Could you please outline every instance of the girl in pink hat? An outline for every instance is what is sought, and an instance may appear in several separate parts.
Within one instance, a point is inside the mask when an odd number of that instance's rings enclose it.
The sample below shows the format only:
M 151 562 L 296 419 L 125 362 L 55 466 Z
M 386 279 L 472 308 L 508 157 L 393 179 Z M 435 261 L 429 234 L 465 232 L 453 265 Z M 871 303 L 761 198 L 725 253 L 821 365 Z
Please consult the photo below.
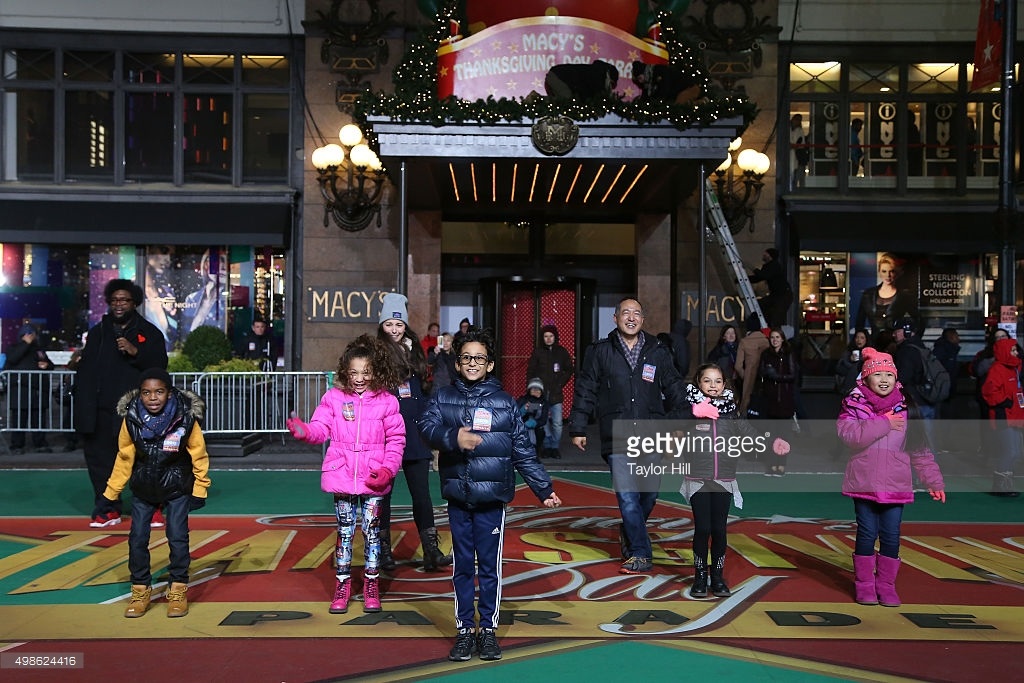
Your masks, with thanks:
M 863 367 L 855 388 L 844 398 L 837 424 L 839 437 L 850 447 L 851 455 L 845 474 L 842 493 L 854 499 L 857 529 L 853 561 L 855 577 L 855 599 L 859 604 L 898 607 L 901 603 L 895 589 L 895 581 L 899 567 L 900 528 L 904 504 L 914 501 L 912 470 L 926 486 L 933 499 L 945 502 L 943 478 L 927 442 L 914 404 L 897 380 L 897 369 L 890 355 L 867 347 L 863 352 Z M 879 546 L 877 557 L 875 550 L 876 540 Z

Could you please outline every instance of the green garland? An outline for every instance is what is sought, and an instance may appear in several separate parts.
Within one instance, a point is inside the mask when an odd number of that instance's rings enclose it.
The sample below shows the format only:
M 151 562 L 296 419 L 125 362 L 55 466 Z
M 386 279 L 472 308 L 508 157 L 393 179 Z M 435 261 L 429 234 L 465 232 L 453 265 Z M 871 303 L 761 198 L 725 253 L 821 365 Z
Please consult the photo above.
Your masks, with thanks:
M 357 101 L 353 115 L 365 132 L 371 129 L 366 120 L 370 116 L 381 116 L 400 121 L 426 123 L 437 126 L 470 122 L 492 124 L 503 122 L 520 122 L 548 116 L 565 116 L 577 122 L 597 120 L 609 114 L 643 125 L 669 123 L 679 130 L 710 124 L 722 118 L 742 116 L 744 129 L 757 115 L 757 107 L 743 96 L 717 92 L 694 48 L 684 43 L 673 17 L 664 11 L 658 12 L 671 64 L 691 73 L 701 84 L 705 96 L 693 102 L 682 104 L 654 101 L 625 101 L 621 95 L 584 101 L 560 99 L 543 96 L 528 98 L 489 98 L 470 101 L 453 97 L 442 100 L 437 99 L 437 46 L 447 35 L 451 10 L 438 15 L 433 29 L 427 29 L 412 43 L 393 73 L 394 95 L 367 90 Z

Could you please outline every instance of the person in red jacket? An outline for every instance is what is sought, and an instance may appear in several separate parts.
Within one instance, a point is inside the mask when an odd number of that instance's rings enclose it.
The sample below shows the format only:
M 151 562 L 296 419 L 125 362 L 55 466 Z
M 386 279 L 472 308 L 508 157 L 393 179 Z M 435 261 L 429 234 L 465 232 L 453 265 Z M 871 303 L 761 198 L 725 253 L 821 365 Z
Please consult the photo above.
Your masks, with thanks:
M 1013 481 L 1014 467 L 1024 453 L 1024 439 L 1020 428 L 1024 426 L 1024 386 L 1021 379 L 1021 359 L 1016 340 L 1007 338 L 996 341 L 993 350 L 995 360 L 987 374 L 981 390 L 982 398 L 988 409 L 988 416 L 993 432 L 996 451 L 992 495 L 1004 497 L 1016 497 L 1020 494 L 1015 490 Z

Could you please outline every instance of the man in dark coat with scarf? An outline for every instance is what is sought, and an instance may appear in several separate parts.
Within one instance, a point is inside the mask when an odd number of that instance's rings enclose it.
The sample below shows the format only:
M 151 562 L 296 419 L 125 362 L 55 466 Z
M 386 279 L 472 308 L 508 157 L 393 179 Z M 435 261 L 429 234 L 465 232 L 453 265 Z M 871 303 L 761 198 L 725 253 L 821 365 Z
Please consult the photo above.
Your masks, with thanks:
M 143 301 L 143 290 L 129 279 L 113 279 L 104 287 L 104 296 L 109 309 L 100 322 L 89 330 L 76 372 L 74 391 L 74 422 L 76 430 L 82 437 L 85 460 L 94 492 L 94 506 L 91 516 L 90 527 L 104 527 L 121 523 L 121 501 L 109 501 L 103 495 L 113 467 L 118 448 L 117 441 L 121 420 L 116 411 L 117 403 L 124 394 L 138 388 L 142 371 L 151 368 L 166 369 L 168 361 L 164 337 L 157 327 L 141 316 L 136 309 Z
M 573 359 L 567 349 L 560 345 L 557 327 L 553 325 L 546 325 L 541 328 L 539 342 L 528 362 L 527 377 L 540 379 L 546 391 L 548 403 L 548 417 L 544 427 L 545 436 L 542 447 L 537 450 L 541 458 L 560 458 L 559 447 L 562 433 L 563 417 L 564 388 L 574 373 Z

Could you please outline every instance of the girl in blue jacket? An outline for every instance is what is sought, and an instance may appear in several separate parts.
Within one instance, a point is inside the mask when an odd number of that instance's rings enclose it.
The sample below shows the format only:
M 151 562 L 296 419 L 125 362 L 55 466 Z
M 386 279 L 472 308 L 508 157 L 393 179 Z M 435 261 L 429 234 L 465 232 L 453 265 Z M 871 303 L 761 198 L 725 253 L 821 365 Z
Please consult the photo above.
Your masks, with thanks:
M 546 507 L 553 508 L 562 503 L 553 490 L 551 479 L 538 459 L 519 414 L 516 402 L 490 373 L 494 366 L 494 344 L 489 331 L 471 330 L 455 340 L 455 356 L 458 375 L 453 385 L 441 388 L 431 400 L 419 423 L 421 431 L 432 447 L 439 450 L 439 469 L 443 496 L 447 501 L 454 556 L 453 568 L 457 637 L 448 659 L 452 661 L 468 661 L 476 651 L 482 660 L 496 660 L 502 658 L 496 635 L 501 585 L 501 568 L 505 506 L 514 498 L 516 470 Z M 474 610 L 475 576 L 479 584 L 478 600 Z M 479 612 L 480 631 L 475 633 L 475 611 Z

